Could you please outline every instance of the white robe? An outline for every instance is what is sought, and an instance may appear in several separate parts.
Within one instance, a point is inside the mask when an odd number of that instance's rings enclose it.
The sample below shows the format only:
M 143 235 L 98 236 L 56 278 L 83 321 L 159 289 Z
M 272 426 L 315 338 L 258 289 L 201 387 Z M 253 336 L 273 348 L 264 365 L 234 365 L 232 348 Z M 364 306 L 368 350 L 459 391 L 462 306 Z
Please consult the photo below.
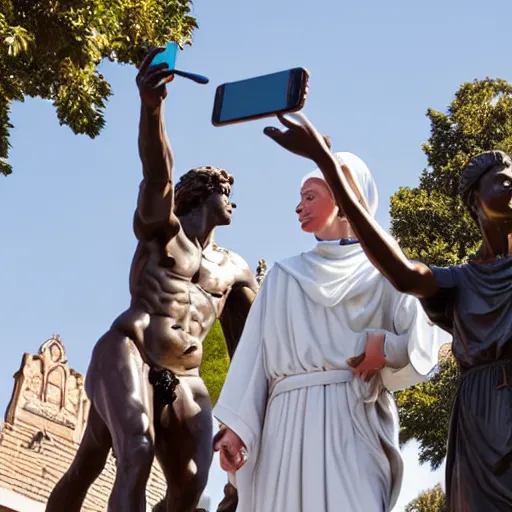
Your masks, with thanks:
M 341 246 L 320 242 L 314 250 L 278 263 L 268 274 L 249 313 L 244 331 L 214 413 L 217 419 L 238 434 L 248 449 L 248 461 L 235 475 L 240 502 L 236 512 L 388 512 L 393 508 L 400 490 L 403 466 L 398 444 L 398 418 L 396 406 L 389 392 L 423 381 L 436 363 L 439 346 L 450 340 L 430 324 L 417 299 L 398 293 L 367 259 L 359 245 Z M 368 384 L 353 375 L 345 360 L 364 351 L 367 331 L 386 331 L 386 353 L 388 364 L 400 370 L 385 368 Z

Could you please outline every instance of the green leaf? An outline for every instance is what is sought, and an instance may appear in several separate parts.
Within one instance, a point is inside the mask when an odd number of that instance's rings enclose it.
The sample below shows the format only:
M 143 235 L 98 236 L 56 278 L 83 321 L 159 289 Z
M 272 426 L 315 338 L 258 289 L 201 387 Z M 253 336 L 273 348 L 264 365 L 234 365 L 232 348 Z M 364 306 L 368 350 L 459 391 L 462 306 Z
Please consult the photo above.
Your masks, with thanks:
M 0 174 L 2 174 L 5 176 L 7 176 L 11 174 L 12 172 L 12 166 L 11 166 L 1 158 L 0 159 Z
M 13 127 L 9 119 L 10 110 L 9 109 L 10 102 L 6 99 L 0 98 L 0 173 L 6 176 L 12 173 L 12 167 L 8 164 L 6 160 L 8 157 L 8 151 L 10 147 L 9 138 L 9 131 Z
M 204 380 L 209 392 L 213 406 L 217 401 L 226 377 L 230 362 L 223 333 L 219 322 L 216 322 L 203 342 L 203 355 L 201 369 L 201 376 Z
M 59 122 L 69 126 L 76 134 L 85 134 L 93 138 L 99 135 L 105 123 L 104 115 L 108 98 L 111 94 L 110 86 L 96 69 L 104 58 L 124 64 L 139 65 L 149 46 L 162 45 L 172 40 L 184 45 L 192 42 L 193 31 L 197 28 L 197 22 L 190 14 L 191 0 L 74 0 L 39 2 L 31 0 L 16 0 L 16 9 L 12 0 L 0 0 L 0 104 L 23 100 L 24 96 L 39 97 L 52 101 L 56 108 Z M 4 156 L 8 147 L 9 127 L 4 121 L 0 128 L 0 143 Z M 1 172 L 10 172 L 10 167 L 4 160 Z
M 422 493 L 405 507 L 405 512 L 443 512 L 447 506 L 445 495 L 440 485 L 438 483 L 436 486 Z

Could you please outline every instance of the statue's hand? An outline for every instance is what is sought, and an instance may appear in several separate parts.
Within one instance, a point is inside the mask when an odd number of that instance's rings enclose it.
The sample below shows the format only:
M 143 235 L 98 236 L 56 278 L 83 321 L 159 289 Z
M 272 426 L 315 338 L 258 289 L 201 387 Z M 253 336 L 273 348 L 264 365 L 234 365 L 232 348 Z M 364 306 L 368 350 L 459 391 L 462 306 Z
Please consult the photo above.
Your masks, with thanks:
M 284 126 L 289 129 L 283 131 L 274 127 L 265 127 L 264 133 L 284 148 L 293 153 L 310 159 L 316 162 L 321 158 L 330 153 L 330 139 L 320 133 L 304 114 L 299 113 L 285 115 L 278 114 L 278 118 Z
M 213 442 L 214 451 L 220 451 L 220 464 L 222 469 L 227 472 L 236 472 L 244 465 L 247 460 L 247 451 L 245 445 L 237 434 L 230 429 L 224 426 L 216 435 Z
M 355 357 L 351 358 L 346 361 L 349 366 L 353 369 L 353 372 L 367 382 L 380 370 L 385 366 L 386 361 L 384 351 L 385 335 L 381 333 L 372 333 L 367 333 L 367 340 L 365 352 Z
M 151 67 L 151 62 L 157 54 L 162 52 L 166 49 L 158 47 L 149 51 L 140 66 L 136 81 L 143 104 L 151 108 L 155 108 L 159 106 L 165 98 L 167 94 L 166 88 L 166 84 L 173 80 L 174 76 L 173 70 L 169 70 L 167 63 L 162 63 Z

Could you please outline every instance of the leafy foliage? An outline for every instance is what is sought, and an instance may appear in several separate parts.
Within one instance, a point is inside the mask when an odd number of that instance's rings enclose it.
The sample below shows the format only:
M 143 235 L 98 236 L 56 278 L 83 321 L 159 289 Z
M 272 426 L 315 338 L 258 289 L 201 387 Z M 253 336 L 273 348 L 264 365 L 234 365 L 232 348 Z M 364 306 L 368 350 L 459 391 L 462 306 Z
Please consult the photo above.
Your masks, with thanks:
M 191 43 L 193 30 L 197 27 L 195 18 L 189 15 L 191 0 L 0 0 L 0 173 L 7 175 L 13 171 L 7 161 L 9 146 L 9 131 L 12 127 L 9 121 L 10 104 L 15 100 L 22 101 L 25 96 L 42 98 L 53 102 L 60 124 L 66 124 L 76 133 L 96 137 L 104 126 L 104 111 L 107 99 L 112 93 L 109 84 L 98 71 L 97 66 L 105 58 L 115 62 L 138 65 L 149 46 L 160 45 L 172 40 L 182 45 Z
M 409 257 L 431 264 L 450 265 L 464 262 L 476 252 L 480 245 L 481 238 L 477 227 L 463 206 L 457 191 L 460 174 L 470 158 L 482 151 L 500 149 L 510 152 L 512 148 L 512 85 L 503 80 L 486 79 L 463 84 L 445 114 L 429 108 L 427 115 L 431 124 L 431 137 L 423 147 L 430 167 L 422 172 L 419 186 L 415 188 L 401 188 L 391 199 L 392 232 Z
M 447 506 L 444 492 L 442 490 L 439 484 L 434 487 L 422 493 L 405 507 L 405 512 L 443 512 Z
M 441 465 L 446 453 L 446 442 L 452 401 L 458 384 L 459 374 L 457 365 L 451 353 L 446 358 L 441 360 L 437 372 L 432 379 L 414 387 L 407 389 L 396 394 L 397 404 L 399 408 L 401 421 L 400 442 L 404 444 L 413 439 L 418 439 L 420 447 L 419 463 L 429 462 L 432 469 L 436 469 Z
M 502 79 L 488 79 L 462 84 L 445 114 L 429 108 L 427 115 L 431 124 L 431 136 L 423 148 L 428 160 L 429 168 L 424 170 L 421 176 L 419 186 L 415 188 L 401 188 L 391 199 L 392 232 L 408 256 L 426 263 L 444 266 L 462 263 L 474 256 L 481 244 L 481 237 L 478 229 L 463 205 L 457 191 L 460 174 L 470 158 L 483 151 L 501 149 L 508 152 L 512 152 L 512 85 Z M 400 392 L 396 395 L 401 417 L 401 442 L 415 438 L 420 442 L 420 462 L 429 462 L 432 468 L 439 467 L 444 457 L 452 399 L 458 383 L 458 370 L 455 360 L 450 356 L 440 363 L 439 370 L 433 380 L 410 389 Z
M 201 369 L 201 375 L 204 380 L 209 392 L 213 406 L 217 401 L 219 396 L 227 373 L 230 362 L 225 341 L 220 323 L 216 321 L 203 343 L 203 355 Z

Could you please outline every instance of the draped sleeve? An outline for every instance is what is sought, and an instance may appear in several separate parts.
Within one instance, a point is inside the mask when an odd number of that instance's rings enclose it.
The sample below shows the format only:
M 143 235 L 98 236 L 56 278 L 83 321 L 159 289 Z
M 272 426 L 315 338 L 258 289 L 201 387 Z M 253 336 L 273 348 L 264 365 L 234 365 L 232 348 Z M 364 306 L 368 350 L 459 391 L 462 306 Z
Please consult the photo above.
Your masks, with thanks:
M 442 267 L 430 266 L 431 269 L 436 279 L 439 289 L 433 296 L 421 299 L 421 303 L 426 313 L 431 321 L 443 329 L 451 334 L 453 333 L 453 312 L 455 299 L 460 280 L 459 274 L 461 270 L 461 266 Z
M 381 371 L 382 382 L 388 390 L 394 391 L 414 385 L 426 380 L 429 374 L 438 362 L 438 355 L 440 347 L 444 344 L 451 342 L 451 337 L 432 323 L 425 313 L 419 300 L 412 296 L 397 293 L 397 298 L 393 309 L 393 332 L 386 335 L 385 353 L 388 359 L 388 366 Z

